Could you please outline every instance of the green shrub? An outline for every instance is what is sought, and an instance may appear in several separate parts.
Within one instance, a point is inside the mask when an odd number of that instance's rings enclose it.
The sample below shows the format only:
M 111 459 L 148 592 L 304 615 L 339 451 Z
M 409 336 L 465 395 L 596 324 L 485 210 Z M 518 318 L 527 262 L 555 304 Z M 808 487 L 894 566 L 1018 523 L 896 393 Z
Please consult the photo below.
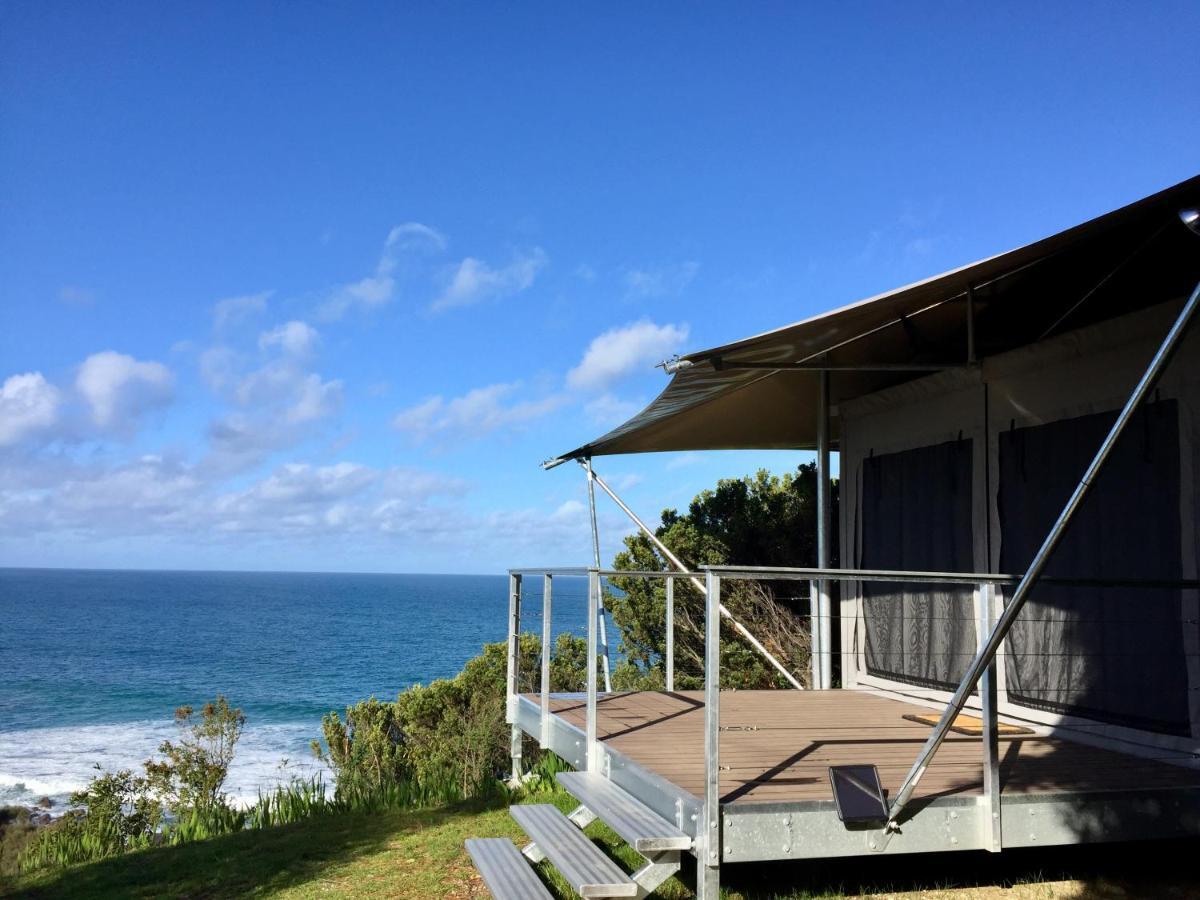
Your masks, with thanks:
M 223 786 L 246 720 L 242 710 L 230 707 L 225 697 L 219 695 L 215 700 L 203 704 L 198 717 L 191 706 L 179 707 L 175 713 L 175 721 L 184 734 L 179 742 L 165 741 L 158 748 L 164 759 L 147 761 L 144 765 L 147 779 L 162 801 L 180 817 L 193 810 L 208 810 L 227 807 Z
M 319 773 L 310 779 L 293 778 L 289 783 L 278 785 L 269 792 L 259 792 L 258 801 L 246 814 L 245 824 L 246 828 L 267 828 L 290 824 L 338 811 L 339 805 L 328 797 L 323 777 Z
M 314 740 L 314 753 L 329 765 L 334 774 L 338 798 L 354 796 L 363 804 L 373 792 L 391 792 L 393 799 L 405 798 L 404 805 L 453 802 L 498 791 L 497 780 L 507 768 L 509 745 L 505 713 L 507 666 L 507 644 L 486 644 L 481 654 L 469 660 L 456 677 L 413 687 L 401 693 L 393 704 L 373 698 L 346 709 L 343 717 L 332 712 L 323 719 L 324 745 Z M 578 691 L 584 687 L 586 649 L 584 640 L 564 633 L 557 640 L 551 658 L 551 684 L 555 691 Z M 522 634 L 519 644 L 519 689 L 526 693 L 540 687 L 540 639 L 532 634 Z M 532 748 L 529 756 L 536 762 L 538 752 Z
M 39 829 L 31 820 L 29 810 L 20 806 L 0 806 L 0 875 L 17 872 L 20 858 L 32 841 L 36 839 Z
M 246 720 L 241 710 L 230 707 L 224 696 L 203 705 L 197 718 L 192 706 L 178 708 L 174 717 L 184 734 L 178 742 L 166 741 L 158 748 L 164 759 L 146 761 L 143 775 L 134 775 L 132 771 L 102 772 L 83 790 L 70 795 L 72 810 L 53 825 L 43 828 L 20 857 L 20 867 L 26 870 L 94 861 L 163 842 L 180 843 L 231 833 L 244 827 L 246 813 L 229 807 L 222 789 Z M 168 809 L 176 816 L 169 823 L 163 812 Z
M 164 831 L 164 837 L 167 842 L 174 844 L 181 844 L 199 840 L 205 840 L 241 831 L 246 825 L 246 812 L 232 807 L 223 801 L 207 806 L 196 806 L 183 810 L 175 821 Z
M 404 779 L 409 775 L 403 759 L 401 728 L 396 704 L 383 702 L 373 697 L 346 708 L 344 720 L 335 711 L 327 714 L 322 721 L 325 747 L 318 741 L 311 742 L 314 754 L 331 768 L 339 788 L 355 787 L 368 790 Z
M 20 867 L 26 869 L 69 865 L 97 860 L 153 845 L 163 819 L 162 804 L 155 795 L 148 779 L 135 775 L 128 769 L 113 773 L 103 772 L 92 779 L 87 788 L 71 795 L 70 804 L 77 807 L 52 825 L 42 829 L 21 856 Z

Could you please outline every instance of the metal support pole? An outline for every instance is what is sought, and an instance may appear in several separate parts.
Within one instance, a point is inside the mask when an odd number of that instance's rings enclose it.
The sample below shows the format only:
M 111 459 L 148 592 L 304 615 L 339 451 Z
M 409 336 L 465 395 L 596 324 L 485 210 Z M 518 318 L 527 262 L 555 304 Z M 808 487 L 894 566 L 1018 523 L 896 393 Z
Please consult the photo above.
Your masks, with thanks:
M 704 680 L 705 702 L 705 789 L 702 821 L 697 831 L 697 900 L 719 900 L 721 849 L 721 814 L 719 784 L 720 763 L 719 756 L 720 713 L 720 577 L 709 571 L 706 578 L 705 634 L 705 675 Z
M 683 563 L 657 536 L 620 498 L 599 475 L 593 472 L 593 479 L 648 538 L 674 567 L 682 572 L 689 572 Z M 798 680 L 740 623 L 736 621 L 724 606 L 720 605 L 720 615 L 729 619 L 735 630 L 796 689 L 804 689 Z M 702 593 L 705 589 L 705 585 L 698 577 L 688 575 L 688 579 Z
M 998 724 L 997 713 L 997 665 L 994 658 L 982 674 L 979 685 L 982 727 L 984 828 L 984 846 L 992 852 L 999 852 L 1002 848 L 1001 790 L 999 768 Z M 977 586 L 977 598 L 979 614 L 979 641 L 981 648 L 995 621 L 995 586 L 989 583 L 983 583 Z
M 506 720 L 511 726 L 510 751 L 513 783 L 519 783 L 522 775 L 522 733 L 517 721 L 517 711 L 519 700 L 519 657 L 520 619 L 522 576 L 518 574 L 510 574 L 509 581 L 508 648 L 507 653 L 507 691 Z
M 552 597 L 553 575 L 545 574 L 543 584 L 543 625 L 542 632 L 541 697 L 540 743 L 542 748 L 548 747 L 550 740 L 550 710 L 549 706 L 551 683 L 552 613 Z
M 599 570 L 602 566 L 600 549 L 594 486 L 595 477 L 592 469 L 590 456 L 583 461 L 587 475 L 587 481 L 594 566 Z M 610 664 L 604 602 L 601 594 L 598 607 L 599 625 L 599 639 L 602 652 L 602 662 L 605 688 L 605 692 L 612 692 L 611 683 Z
M 819 376 L 818 418 L 817 427 L 817 516 L 817 568 L 829 569 L 831 560 L 830 543 L 831 515 L 830 474 L 830 374 L 822 370 Z M 817 615 L 814 627 L 819 628 L 819 677 L 814 683 L 814 688 L 827 689 L 832 688 L 832 642 L 830 582 L 821 580 L 817 585 L 818 596 Z
M 666 635 L 665 682 L 666 691 L 673 692 L 675 688 L 675 675 L 674 671 L 675 655 L 674 592 L 675 578 L 668 577 L 665 584 L 666 598 L 666 621 L 665 625 Z
M 588 572 L 588 621 L 586 663 L 586 737 L 587 761 L 586 772 L 597 772 L 599 767 L 599 750 L 597 732 L 597 676 L 596 667 L 597 645 L 597 614 L 600 589 L 600 579 L 597 569 Z
M 932 759 L 986 668 L 990 665 L 1047 564 L 1059 544 L 1076 512 L 1086 497 L 1120 437 L 1177 349 L 1200 303 L 1200 283 L 1198 283 L 1146 369 L 1028 568 L 1015 589 L 984 645 L 976 655 L 896 796 L 891 808 L 887 830 L 896 831 L 900 815 Z
M 820 689 L 822 676 L 821 668 L 822 652 L 822 631 L 819 620 L 820 616 L 820 595 L 819 586 L 817 580 L 811 580 L 809 584 L 811 672 L 811 685 L 814 690 Z

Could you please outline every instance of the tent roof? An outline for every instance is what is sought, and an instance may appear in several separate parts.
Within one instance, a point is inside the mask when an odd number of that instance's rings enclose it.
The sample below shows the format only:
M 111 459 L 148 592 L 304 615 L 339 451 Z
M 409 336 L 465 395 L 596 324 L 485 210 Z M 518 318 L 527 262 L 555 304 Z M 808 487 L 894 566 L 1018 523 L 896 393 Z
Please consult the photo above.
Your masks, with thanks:
M 717 449 L 813 449 L 816 441 L 818 366 L 831 367 L 831 399 L 834 404 L 919 376 L 924 371 L 967 364 L 967 289 L 973 297 L 975 346 L 980 358 L 1185 293 L 1200 276 L 1200 255 L 1194 237 L 1178 221 L 1179 209 L 1200 203 L 1200 175 L 1125 207 L 1025 246 L 779 329 L 687 355 L 665 389 L 648 407 L 615 429 L 555 460 L 625 453 Z M 870 366 L 892 368 L 864 372 Z

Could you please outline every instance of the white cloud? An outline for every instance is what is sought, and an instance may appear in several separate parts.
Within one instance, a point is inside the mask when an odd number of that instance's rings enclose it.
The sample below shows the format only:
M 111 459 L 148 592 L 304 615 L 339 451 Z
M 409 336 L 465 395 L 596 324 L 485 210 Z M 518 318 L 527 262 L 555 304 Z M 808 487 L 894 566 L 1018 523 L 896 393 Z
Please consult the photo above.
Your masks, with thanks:
M 330 463 L 291 461 L 236 488 L 225 482 L 225 475 L 177 458 L 149 455 L 114 465 L 96 456 L 85 462 L 57 455 L 44 457 L 0 457 L 0 562 L 11 565 L 39 547 L 54 546 L 58 563 L 76 559 L 84 546 L 85 559 L 128 563 L 130 552 L 153 554 L 141 558 L 220 565 L 306 567 L 386 566 L 404 558 L 413 566 L 434 566 L 446 572 L 532 559 L 549 564 L 576 564 L 589 532 L 587 509 L 577 498 L 548 501 L 536 508 L 504 508 L 475 513 L 464 501 L 471 486 L 461 478 L 409 467 L 376 468 L 348 460 Z M 630 529 L 625 520 L 601 511 L 601 527 L 606 557 L 619 549 L 619 537 Z M 488 552 L 472 562 L 462 557 L 463 546 L 485 547 Z
M 390 231 L 385 243 L 385 248 L 393 252 L 410 250 L 429 249 L 444 251 L 447 246 L 447 240 L 444 235 L 434 228 L 415 222 L 409 222 L 393 227 Z
M 76 389 L 88 404 L 93 422 L 99 427 L 120 432 L 132 432 L 139 415 L 168 403 L 173 395 L 174 380 L 169 368 L 158 362 L 137 360 L 130 356 L 112 351 L 104 351 L 90 356 L 82 363 L 76 378 Z
M 441 396 L 435 396 L 400 412 L 393 418 L 393 427 L 408 434 L 419 443 L 438 436 L 456 436 L 469 435 L 476 437 L 504 428 L 518 426 L 537 419 L 561 407 L 567 401 L 562 395 L 552 395 L 536 400 L 508 402 L 508 398 L 521 387 L 519 383 L 501 383 L 474 389 L 461 396 L 446 400 Z
M 472 257 L 465 258 L 453 269 L 445 289 L 432 305 L 432 310 L 436 312 L 458 307 L 472 305 L 490 299 L 506 297 L 523 291 L 531 287 L 538 273 L 547 264 L 547 256 L 541 248 L 535 248 L 532 252 L 518 255 L 509 265 L 499 268 L 493 268 L 483 261 Z
M 198 484 L 184 465 L 149 454 L 114 466 L 71 464 L 61 460 L 27 461 L 19 466 L 0 468 L 0 533 L 15 537 L 47 534 L 68 535 L 127 535 L 133 533 L 159 533 L 188 519 L 187 509 L 194 500 Z
M 306 463 L 289 463 L 282 466 L 265 479 L 245 491 L 221 496 L 217 506 L 223 511 L 239 508 L 244 511 L 252 505 L 309 506 L 345 500 L 362 491 L 381 478 L 380 472 L 365 465 L 344 461 L 332 465 L 316 466 Z
M 76 307 L 89 307 L 95 304 L 95 292 L 89 289 L 77 286 L 69 285 L 61 288 L 59 292 L 59 299 L 64 305 Z
M 673 456 L 665 465 L 666 470 L 672 471 L 691 466 L 702 462 L 704 458 L 702 454 L 690 451 Z
M 227 398 L 240 409 L 216 421 L 210 426 L 209 435 L 215 450 L 230 464 L 255 462 L 264 453 L 294 443 L 308 434 L 301 426 L 310 426 L 337 413 L 343 402 L 343 383 L 339 380 L 325 380 L 317 373 L 308 371 L 293 359 L 285 357 L 271 361 L 256 369 L 236 377 L 228 377 L 223 383 Z
M 57 420 L 62 397 L 59 390 L 48 382 L 40 372 L 10 375 L 0 387 L 0 447 L 15 444 L 54 425 Z
M 612 481 L 617 490 L 625 491 L 629 490 L 645 481 L 645 476 L 639 473 L 627 473 L 616 476 Z
M 284 352 L 295 357 L 305 357 L 312 353 L 319 341 L 319 333 L 313 327 L 302 321 L 292 320 L 260 335 L 258 342 L 262 350 L 278 347 Z
M 642 409 L 646 405 L 639 401 L 623 400 L 610 393 L 605 393 L 588 402 L 584 408 L 587 415 L 594 424 L 604 427 L 613 427 L 626 421 Z
M 633 298 L 653 298 L 678 295 L 687 287 L 699 272 L 699 263 L 691 261 L 667 266 L 625 270 L 624 279 L 628 297 Z
M 435 229 L 417 222 L 408 222 L 392 228 L 387 237 L 380 257 L 372 274 L 357 281 L 337 287 L 319 308 L 318 313 L 324 320 L 338 320 L 353 308 L 376 308 L 390 302 L 395 295 L 398 264 L 403 254 L 411 252 L 445 251 L 447 244 L 446 238 Z
M 294 397 L 285 412 L 287 421 L 293 424 L 303 424 L 327 417 L 340 409 L 343 395 L 343 383 L 339 380 L 324 381 L 315 373 L 308 373 L 298 382 Z
M 213 309 L 213 315 L 214 327 L 218 330 L 237 324 L 250 318 L 265 313 L 268 301 L 274 292 L 269 290 L 253 294 L 231 297 L 220 300 L 215 303 Z
M 199 356 L 199 366 L 201 377 L 211 390 L 220 393 L 230 387 L 236 380 L 238 376 L 238 356 L 231 348 L 223 346 L 216 346 L 205 349 Z
M 347 460 L 322 466 L 304 462 L 288 463 L 241 489 L 227 490 L 206 471 L 176 459 L 148 455 L 116 465 L 46 460 L 16 466 L 0 464 L 0 536 L 33 535 L 84 536 L 101 540 L 145 536 L 186 541 L 188 546 L 225 543 L 244 549 L 245 535 L 254 535 L 256 541 L 375 534 L 380 540 L 404 530 L 403 521 L 417 519 L 434 534 L 448 537 L 474 527 L 463 513 L 436 503 L 457 498 L 467 489 L 463 480 L 408 468 L 377 469 Z
M 226 473 L 254 465 L 271 453 L 294 444 L 314 434 L 316 424 L 335 415 L 342 407 L 345 385 L 338 379 L 327 380 L 310 369 L 310 361 L 319 339 L 317 331 L 304 322 L 292 321 L 259 335 L 259 346 L 267 358 L 257 366 L 228 347 L 211 347 L 200 356 L 200 371 L 205 383 L 232 408 L 211 422 L 208 431 L 211 452 L 204 462 L 205 467 Z
M 678 350 L 688 336 L 688 326 L 668 324 L 660 326 L 648 320 L 642 320 L 622 327 L 611 329 L 593 339 L 579 364 L 568 373 L 567 380 L 570 387 L 586 389 L 602 389 L 640 369 L 650 367 Z

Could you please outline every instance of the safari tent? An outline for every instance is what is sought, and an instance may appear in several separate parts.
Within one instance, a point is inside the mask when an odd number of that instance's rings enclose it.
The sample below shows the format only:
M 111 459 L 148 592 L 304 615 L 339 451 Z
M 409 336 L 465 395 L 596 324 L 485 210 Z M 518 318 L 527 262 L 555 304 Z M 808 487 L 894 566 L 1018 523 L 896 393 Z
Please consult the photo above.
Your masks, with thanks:
M 584 896 L 642 896 L 694 856 L 698 896 L 716 898 L 722 866 L 745 861 L 1017 847 L 1200 834 L 1200 326 L 1192 326 L 1200 274 L 1200 176 L 1038 242 L 789 326 L 666 362 L 672 380 L 647 408 L 614 430 L 548 462 L 547 468 L 578 460 L 589 479 L 634 516 L 598 473 L 598 459 L 611 454 L 738 448 L 785 448 L 818 452 L 821 503 L 818 566 L 772 569 L 729 566 L 690 571 L 663 546 L 675 569 L 640 576 L 698 583 L 706 598 L 706 689 L 634 693 L 608 691 L 592 666 L 587 695 L 556 694 L 550 683 L 547 617 L 540 694 L 518 693 L 515 650 L 523 594 L 536 582 L 551 606 L 555 577 L 589 578 L 588 648 L 594 659 L 602 643 L 601 560 L 575 570 L 515 569 L 510 572 L 510 719 L 517 778 L 524 735 L 559 753 L 578 770 L 560 777 L 581 804 L 568 820 L 551 807 L 513 808 L 531 838 L 525 857 L 548 858 Z M 720 692 L 718 642 L 755 639 L 723 613 L 720 585 L 741 579 L 791 579 L 810 593 L 814 671 L 786 674 L 798 691 Z M 512 843 L 483 838 L 468 845 L 496 896 L 531 896 L 530 868 Z M 638 872 L 625 873 L 595 849 L 577 828 L 599 816 L 647 860 Z M 829 521 L 828 484 L 834 452 L 840 476 L 840 521 Z M 834 529 L 842 568 L 828 567 Z

